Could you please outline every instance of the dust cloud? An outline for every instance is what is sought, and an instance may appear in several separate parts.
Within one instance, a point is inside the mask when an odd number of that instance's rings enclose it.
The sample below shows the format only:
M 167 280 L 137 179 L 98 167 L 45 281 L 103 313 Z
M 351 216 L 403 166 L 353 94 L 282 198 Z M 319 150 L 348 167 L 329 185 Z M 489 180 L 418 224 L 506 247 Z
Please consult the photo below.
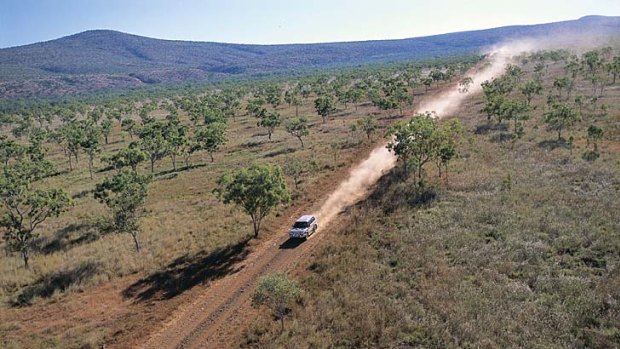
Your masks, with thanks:
M 366 195 L 371 187 L 386 173 L 396 165 L 396 156 L 387 149 L 385 143 L 373 150 L 367 158 L 351 170 L 349 178 L 342 182 L 336 190 L 331 193 L 316 215 L 321 227 L 325 227 L 344 209 L 354 204 Z M 480 84 L 502 74 L 514 55 L 534 49 L 534 44 L 526 41 L 519 41 L 495 47 L 490 50 L 485 61 L 465 74 L 474 80 L 468 93 L 463 93 L 459 91 L 458 83 L 451 86 L 444 91 L 428 100 L 422 101 L 416 112 L 434 111 L 438 117 L 448 116 L 456 111 L 468 94 L 478 93 L 482 90 Z

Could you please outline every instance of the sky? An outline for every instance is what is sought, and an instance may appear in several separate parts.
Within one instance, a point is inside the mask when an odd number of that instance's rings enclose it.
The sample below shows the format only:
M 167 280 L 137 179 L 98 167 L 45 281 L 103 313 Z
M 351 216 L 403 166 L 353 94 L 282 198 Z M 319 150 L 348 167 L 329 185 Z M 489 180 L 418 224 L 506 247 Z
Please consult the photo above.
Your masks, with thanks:
M 0 0 L 0 48 L 9 47 L 49 40 L 93 29 L 110 29 L 145 36 L 164 39 L 262 44 L 304 43 L 405 38 L 518 24 L 537 24 L 579 18 L 586 15 L 620 16 L 620 0 L 373 0 L 168 0 Z

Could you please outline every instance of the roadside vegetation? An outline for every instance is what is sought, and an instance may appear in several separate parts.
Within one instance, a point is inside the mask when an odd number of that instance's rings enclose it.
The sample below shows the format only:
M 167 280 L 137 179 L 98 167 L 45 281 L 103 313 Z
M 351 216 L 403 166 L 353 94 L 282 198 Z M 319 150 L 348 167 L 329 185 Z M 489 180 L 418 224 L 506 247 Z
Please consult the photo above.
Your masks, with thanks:
M 243 336 L 239 346 L 251 348 L 479 348 L 517 347 L 540 348 L 612 348 L 620 346 L 620 223 L 618 219 L 620 186 L 620 88 L 614 78 L 618 71 L 618 49 L 604 48 L 577 54 L 567 51 L 543 51 L 521 56 L 501 77 L 483 83 L 483 94 L 469 98 L 457 114 L 437 122 L 425 115 L 402 121 L 392 128 L 395 139 L 390 148 L 399 156 L 399 166 L 380 180 L 371 196 L 343 214 L 339 234 L 328 234 L 326 246 L 296 272 L 297 286 L 305 291 L 303 306 L 291 304 L 291 315 L 284 330 L 270 316 L 259 317 Z M 438 141 L 442 130 L 458 130 L 456 120 L 462 125 L 461 142 L 449 142 L 450 177 L 442 166 L 444 149 Z M 462 90 L 468 81 L 460 80 Z

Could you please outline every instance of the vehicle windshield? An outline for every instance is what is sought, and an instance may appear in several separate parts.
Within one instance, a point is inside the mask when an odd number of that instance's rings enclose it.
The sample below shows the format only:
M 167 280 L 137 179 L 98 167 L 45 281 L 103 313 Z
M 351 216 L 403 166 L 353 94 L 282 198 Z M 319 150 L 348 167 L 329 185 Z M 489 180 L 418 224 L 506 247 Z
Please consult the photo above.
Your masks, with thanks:
M 300 222 L 298 221 L 297 223 L 296 221 L 293 227 L 294 228 L 306 228 L 310 225 L 309 224 L 308 222 L 302 222 L 304 221 Z

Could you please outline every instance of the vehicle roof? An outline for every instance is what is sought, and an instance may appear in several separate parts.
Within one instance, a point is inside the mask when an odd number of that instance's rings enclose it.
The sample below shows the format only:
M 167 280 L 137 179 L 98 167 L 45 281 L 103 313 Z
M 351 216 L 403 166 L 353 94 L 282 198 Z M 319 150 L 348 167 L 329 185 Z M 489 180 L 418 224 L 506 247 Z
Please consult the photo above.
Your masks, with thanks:
M 312 215 L 304 215 L 300 217 L 299 217 L 296 222 L 307 222 L 311 220 L 314 216 Z

